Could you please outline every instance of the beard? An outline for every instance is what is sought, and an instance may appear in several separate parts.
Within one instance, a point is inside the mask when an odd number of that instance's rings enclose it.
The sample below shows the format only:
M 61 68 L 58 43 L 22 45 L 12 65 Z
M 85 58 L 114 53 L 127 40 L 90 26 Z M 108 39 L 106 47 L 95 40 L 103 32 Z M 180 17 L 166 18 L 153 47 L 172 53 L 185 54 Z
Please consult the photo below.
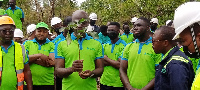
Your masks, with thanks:
M 151 31 L 155 32 L 154 31 L 158 28 L 155 26 L 151 26 Z
M 38 40 L 37 36 L 36 38 L 35 38 L 38 43 L 45 43 L 46 42 L 46 38 L 43 40 Z
M 133 35 L 135 39 L 140 39 L 144 37 L 145 36 L 145 32 L 142 33 L 134 34 Z

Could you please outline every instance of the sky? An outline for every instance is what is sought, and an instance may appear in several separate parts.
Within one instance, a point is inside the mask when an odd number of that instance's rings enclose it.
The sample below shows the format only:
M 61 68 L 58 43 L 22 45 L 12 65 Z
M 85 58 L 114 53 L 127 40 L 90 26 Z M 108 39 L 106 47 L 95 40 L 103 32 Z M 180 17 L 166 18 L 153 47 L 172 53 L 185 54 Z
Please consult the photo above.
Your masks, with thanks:
M 81 3 L 87 0 L 75 0 L 77 1 L 79 6 L 80 6 Z

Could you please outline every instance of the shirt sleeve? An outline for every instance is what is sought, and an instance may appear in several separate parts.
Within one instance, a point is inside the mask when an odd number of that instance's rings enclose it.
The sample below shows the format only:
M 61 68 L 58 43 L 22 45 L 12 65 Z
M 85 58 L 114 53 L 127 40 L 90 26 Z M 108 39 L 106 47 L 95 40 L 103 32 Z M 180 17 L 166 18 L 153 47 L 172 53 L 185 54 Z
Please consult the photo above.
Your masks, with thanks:
M 129 55 L 129 48 L 130 44 L 128 45 L 124 48 L 124 49 L 122 53 L 122 59 L 120 60 L 124 60 L 128 61 Z
M 186 73 L 190 71 L 183 65 L 182 65 L 175 63 L 169 63 L 168 66 L 169 64 L 168 70 L 168 74 L 170 82 L 170 86 L 172 90 L 189 90 L 189 88 L 190 88 L 192 87 L 188 87 L 189 83 L 189 75 Z
M 25 17 L 24 13 L 22 9 L 20 9 L 22 13 L 22 17 L 20 18 L 24 18 Z
M 26 40 L 23 44 L 26 50 L 27 55 L 29 52 L 29 42 L 27 41 Z
M 118 56 L 119 54 L 118 59 L 121 58 L 122 58 L 122 54 L 124 49 L 124 45 L 122 48 L 121 46 Z
M 55 49 L 55 47 L 54 43 L 51 42 L 51 48 L 50 53 L 54 53 Z
M 25 56 L 25 60 L 24 64 L 28 64 L 29 60 L 29 58 L 27 52 L 25 54 L 26 58 Z
M 105 53 L 106 44 L 103 44 L 104 54 L 105 55 L 107 55 L 106 51 Z
M 55 47 L 54 54 L 55 52 L 55 59 L 59 58 L 64 59 L 64 57 L 62 53 L 62 43 L 60 42 L 58 42 Z
M 99 41 L 98 43 L 98 47 L 96 53 L 96 59 L 95 60 L 102 58 L 104 58 L 104 51 L 103 46 Z

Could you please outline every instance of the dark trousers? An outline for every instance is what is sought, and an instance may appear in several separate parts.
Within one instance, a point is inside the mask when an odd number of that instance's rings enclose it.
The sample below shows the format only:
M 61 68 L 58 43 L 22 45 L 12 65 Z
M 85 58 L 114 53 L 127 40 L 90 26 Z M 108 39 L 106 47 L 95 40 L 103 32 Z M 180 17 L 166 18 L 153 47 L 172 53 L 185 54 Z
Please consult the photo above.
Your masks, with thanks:
M 54 85 L 33 85 L 33 90 L 54 90 Z M 27 85 L 24 85 L 24 90 L 28 90 L 27 87 Z
M 59 78 L 57 75 L 56 80 L 56 90 L 62 90 L 62 78 Z
M 54 85 L 33 85 L 33 90 L 54 90 Z
M 100 90 L 125 90 L 124 87 L 115 87 L 103 85 L 101 83 L 100 88 Z

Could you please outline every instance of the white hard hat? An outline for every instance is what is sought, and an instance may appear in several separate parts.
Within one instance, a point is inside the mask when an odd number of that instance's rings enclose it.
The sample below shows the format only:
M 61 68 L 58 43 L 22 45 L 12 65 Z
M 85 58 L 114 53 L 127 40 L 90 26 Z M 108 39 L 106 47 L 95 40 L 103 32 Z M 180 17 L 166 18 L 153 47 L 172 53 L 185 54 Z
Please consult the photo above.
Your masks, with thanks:
M 28 24 L 27 30 L 27 34 L 31 33 L 32 32 L 36 29 L 36 25 L 34 24 L 30 24 L 29 26 Z
M 132 23 L 136 21 L 138 18 L 136 17 L 132 18 L 131 21 Z
M 152 18 L 150 22 L 155 23 L 159 24 L 158 23 L 158 19 L 156 18 Z
M 91 20 L 97 20 L 97 14 L 93 13 L 91 13 L 89 17 Z
M 168 24 L 173 20 L 167 20 L 166 23 L 166 27 L 167 25 Z
M 180 33 L 186 28 L 191 25 L 195 23 L 200 21 L 200 2 L 189 2 L 185 3 L 180 6 L 175 10 L 174 19 L 174 26 L 176 35 L 174 36 L 173 40 L 178 38 Z
M 14 33 L 14 37 L 19 37 L 23 38 L 24 36 L 23 37 L 23 32 L 19 29 L 15 29 Z
M 58 17 L 53 17 L 51 20 L 51 26 L 55 25 L 56 24 L 61 23 L 63 21 Z

